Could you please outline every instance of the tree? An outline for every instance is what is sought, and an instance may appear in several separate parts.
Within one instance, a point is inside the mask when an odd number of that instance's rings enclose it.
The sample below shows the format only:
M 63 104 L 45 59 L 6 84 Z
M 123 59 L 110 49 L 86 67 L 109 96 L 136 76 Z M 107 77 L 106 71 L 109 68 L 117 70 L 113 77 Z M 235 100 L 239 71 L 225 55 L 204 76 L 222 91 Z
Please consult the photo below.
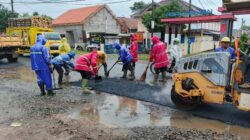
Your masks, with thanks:
M 12 18 L 11 17 L 13 18 L 18 17 L 18 13 L 14 12 L 12 15 L 12 12 L 8 9 L 2 5 L 0 3 L 0 32 L 4 32 L 8 26 L 8 18 Z
M 241 30 L 250 30 L 250 26 L 244 25 L 241 27 Z
M 23 17 L 30 17 L 32 16 L 28 13 L 24 13 L 20 16 Z
M 246 52 L 248 49 L 247 44 L 248 46 L 248 34 L 247 33 L 243 33 L 240 38 L 239 45 L 239 46 L 242 51 Z
M 33 14 L 31 15 L 35 16 L 39 16 L 39 13 L 37 12 L 33 12 Z
M 182 7 L 179 3 L 178 0 L 173 0 L 170 4 L 164 5 L 161 6 L 156 8 L 154 11 L 155 23 L 155 27 L 154 31 L 156 32 L 160 32 L 164 34 L 165 28 L 165 24 L 161 22 L 162 17 L 163 18 L 165 18 L 167 17 L 167 13 L 170 12 L 178 12 L 182 11 Z M 146 13 L 142 18 L 142 23 L 146 26 L 149 31 L 152 31 L 151 28 L 152 13 Z
M 132 7 L 129 8 L 133 11 L 131 12 L 135 12 L 139 10 L 143 9 L 147 6 L 149 5 L 147 4 L 143 1 L 138 1 L 140 2 L 135 2 Z

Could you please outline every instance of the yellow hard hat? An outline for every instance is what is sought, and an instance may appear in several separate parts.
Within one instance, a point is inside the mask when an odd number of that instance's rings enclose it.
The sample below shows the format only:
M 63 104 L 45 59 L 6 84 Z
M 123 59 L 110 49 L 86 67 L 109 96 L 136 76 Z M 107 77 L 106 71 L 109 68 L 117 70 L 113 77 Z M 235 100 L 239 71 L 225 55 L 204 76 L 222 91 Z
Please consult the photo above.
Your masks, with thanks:
M 221 42 L 230 42 L 230 38 L 228 37 L 223 37 L 221 40 Z

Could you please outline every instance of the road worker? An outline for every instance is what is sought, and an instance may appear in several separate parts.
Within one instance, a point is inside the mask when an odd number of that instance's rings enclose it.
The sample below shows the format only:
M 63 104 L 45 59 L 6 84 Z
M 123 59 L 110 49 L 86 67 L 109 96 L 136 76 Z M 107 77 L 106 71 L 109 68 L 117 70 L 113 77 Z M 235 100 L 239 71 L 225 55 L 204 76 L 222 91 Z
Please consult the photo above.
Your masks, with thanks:
M 169 69 L 169 72 L 173 72 L 172 71 L 175 65 L 179 60 L 182 56 L 182 48 L 181 50 L 179 43 L 180 45 L 180 40 L 177 38 L 176 37 L 173 41 L 173 45 L 170 45 L 168 49 L 169 49 L 168 54 L 169 54 L 169 58 L 171 63 L 171 65 Z
M 130 53 L 133 57 L 132 65 L 135 71 L 136 62 L 138 61 L 138 47 L 137 38 L 136 34 L 132 34 L 131 39 L 131 44 L 129 50 Z
M 97 51 L 95 48 L 92 52 L 87 54 L 81 55 L 77 58 L 75 66 L 75 70 L 79 72 L 81 72 L 80 73 L 82 77 L 82 92 L 87 94 L 92 93 L 91 89 L 89 86 L 89 81 L 93 75 L 94 76 L 99 77 L 98 74 L 98 66 L 99 64 L 103 64 L 104 65 L 104 69 L 108 69 L 106 68 L 107 66 L 106 61 L 106 57 L 105 53 L 101 51 Z
M 69 68 L 74 69 L 74 65 L 71 61 L 71 58 L 72 60 L 75 56 L 75 53 L 74 52 L 70 52 L 67 54 L 63 54 L 56 57 L 52 59 L 51 63 L 55 66 L 54 67 L 58 73 L 58 85 L 62 85 L 63 79 L 63 74 L 64 72 L 65 76 L 68 76 L 70 71 Z
M 70 46 L 67 41 L 67 38 L 65 37 L 63 37 L 61 41 L 61 43 L 59 47 L 59 53 L 62 54 L 68 54 L 71 50 Z
M 161 42 L 159 38 L 157 36 L 153 36 L 152 39 L 153 45 L 154 45 L 150 56 L 149 61 L 150 62 L 154 61 L 155 63 L 154 67 L 155 71 L 154 78 L 152 82 L 150 83 L 155 84 L 156 84 L 158 80 L 159 74 L 160 73 L 162 73 L 162 81 L 165 82 L 166 82 L 166 73 L 167 67 L 169 64 L 169 62 L 166 51 L 167 47 L 166 47 L 165 43 Z
M 221 46 L 219 48 L 215 49 L 215 52 L 228 52 L 230 55 L 232 63 L 233 62 L 235 62 L 236 58 L 236 54 L 235 49 L 229 46 L 230 44 L 230 38 L 228 37 L 223 37 L 221 40 Z
M 97 65 L 99 68 L 101 64 L 102 65 L 104 66 L 104 72 L 106 77 L 107 75 L 107 66 L 106 59 L 107 57 L 104 51 L 97 51 L 97 56 L 98 54 L 97 59 Z
M 116 43 L 115 42 L 114 47 L 114 48 L 120 52 L 118 52 L 119 54 L 119 58 L 120 60 L 123 64 L 122 72 L 123 70 L 123 75 L 124 76 L 120 77 L 126 79 L 127 77 L 127 71 L 129 70 L 131 73 L 131 78 L 130 76 L 129 80 L 133 80 L 135 79 L 134 70 L 131 64 L 133 60 L 133 56 L 129 53 L 129 50 L 125 48 L 120 46 L 120 44 Z
M 38 82 L 37 82 L 40 89 L 41 93 L 40 95 L 42 96 L 46 95 L 45 88 L 46 85 L 47 94 L 50 96 L 52 96 L 56 93 L 53 93 L 52 87 L 51 70 L 50 58 L 48 50 L 45 46 L 46 42 L 46 41 L 40 33 L 37 37 L 35 45 L 31 47 L 30 52 L 30 57 L 32 70 L 36 72 Z

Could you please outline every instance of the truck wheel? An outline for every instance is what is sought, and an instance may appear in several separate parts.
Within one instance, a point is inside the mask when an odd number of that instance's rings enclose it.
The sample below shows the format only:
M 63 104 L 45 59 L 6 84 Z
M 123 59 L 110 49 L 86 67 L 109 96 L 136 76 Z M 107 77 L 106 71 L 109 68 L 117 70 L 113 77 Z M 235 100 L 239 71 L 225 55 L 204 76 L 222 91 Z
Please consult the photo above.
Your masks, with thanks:
M 7 58 L 10 64 L 11 63 L 17 62 L 18 58 L 7 57 L 9 58 Z
M 187 110 L 192 110 L 198 106 L 201 102 L 201 98 L 199 97 L 183 97 L 178 94 L 175 90 L 175 86 L 173 86 L 171 92 L 171 99 L 174 104 L 175 105 L 177 109 L 184 110 L 189 111 Z

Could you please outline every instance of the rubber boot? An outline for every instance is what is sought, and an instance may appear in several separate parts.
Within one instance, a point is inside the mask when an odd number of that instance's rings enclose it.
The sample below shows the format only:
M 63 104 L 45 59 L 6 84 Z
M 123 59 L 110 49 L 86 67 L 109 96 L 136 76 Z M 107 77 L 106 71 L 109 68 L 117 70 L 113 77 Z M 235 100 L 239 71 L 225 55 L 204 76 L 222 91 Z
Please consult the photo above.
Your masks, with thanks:
M 135 78 L 134 70 L 131 71 L 131 75 L 129 79 L 130 80 L 134 80 Z
M 158 80 L 159 74 L 154 74 L 154 78 L 153 81 L 150 82 L 151 84 L 156 85 Z
M 92 93 L 89 86 L 89 80 L 87 79 L 83 79 L 82 84 L 82 93 L 87 94 L 91 94 Z
M 43 84 L 38 84 L 39 88 L 40 88 L 40 92 L 41 92 L 40 96 L 45 96 L 46 94 L 45 89 L 45 85 Z
M 52 91 L 54 90 L 48 90 L 47 94 L 48 92 L 48 96 L 54 96 L 56 94 Z
M 123 72 L 123 76 L 120 78 L 126 79 L 127 77 L 127 70 L 124 70 Z
M 162 73 L 162 82 L 164 83 L 168 82 L 167 81 L 166 71 L 165 71 L 163 72 Z

